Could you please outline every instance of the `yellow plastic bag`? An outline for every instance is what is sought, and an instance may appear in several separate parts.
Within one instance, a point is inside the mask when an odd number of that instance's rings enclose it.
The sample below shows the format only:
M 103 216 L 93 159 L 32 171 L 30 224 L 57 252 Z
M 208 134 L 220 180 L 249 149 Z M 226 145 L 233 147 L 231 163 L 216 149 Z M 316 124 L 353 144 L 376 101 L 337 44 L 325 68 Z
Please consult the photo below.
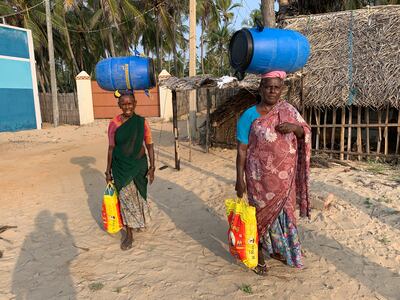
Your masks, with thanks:
M 102 212 L 102 216 L 104 228 L 108 233 L 116 233 L 120 231 L 123 227 L 122 218 L 120 212 L 120 207 L 116 188 L 113 183 L 108 183 L 104 192 L 103 199 Z
M 255 207 L 250 206 L 244 199 L 226 199 L 225 203 L 229 226 L 228 236 L 230 252 L 233 256 L 240 260 L 249 268 L 255 268 L 258 263 L 258 236 L 256 216 L 256 212 Z

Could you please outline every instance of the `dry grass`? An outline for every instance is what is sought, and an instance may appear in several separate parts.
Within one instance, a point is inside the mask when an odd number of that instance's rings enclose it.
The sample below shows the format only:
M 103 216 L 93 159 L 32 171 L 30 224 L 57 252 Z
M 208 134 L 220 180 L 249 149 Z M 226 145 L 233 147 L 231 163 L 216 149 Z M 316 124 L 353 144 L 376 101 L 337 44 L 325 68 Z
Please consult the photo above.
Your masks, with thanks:
M 400 50 L 400 5 L 376 7 L 372 9 L 366 9 L 294 18 L 286 20 L 286 28 L 296 30 L 308 37 L 312 49 L 309 61 L 304 69 L 306 76 L 304 88 L 304 104 L 309 107 L 341 107 L 351 102 L 358 106 L 380 109 L 389 104 L 393 107 L 400 108 Z M 299 94 L 299 85 L 297 85 L 293 101 L 298 105 L 300 101 Z

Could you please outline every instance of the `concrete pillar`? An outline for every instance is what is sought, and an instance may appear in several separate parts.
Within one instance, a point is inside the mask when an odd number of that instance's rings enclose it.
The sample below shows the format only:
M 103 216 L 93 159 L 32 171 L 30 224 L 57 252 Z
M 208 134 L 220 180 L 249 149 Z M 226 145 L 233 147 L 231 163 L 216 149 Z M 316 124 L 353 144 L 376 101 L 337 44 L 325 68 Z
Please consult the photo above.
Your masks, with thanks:
M 93 103 L 91 83 L 91 78 L 85 71 L 81 71 L 76 77 L 77 93 L 80 124 L 81 125 L 92 123 L 94 120 Z
M 164 86 L 159 87 L 160 110 L 160 117 L 164 119 L 164 120 L 171 121 L 173 116 L 172 99 L 172 91 L 166 87 Z M 163 70 L 159 75 L 158 77 L 159 81 L 168 79 L 168 78 L 172 76 L 165 70 Z

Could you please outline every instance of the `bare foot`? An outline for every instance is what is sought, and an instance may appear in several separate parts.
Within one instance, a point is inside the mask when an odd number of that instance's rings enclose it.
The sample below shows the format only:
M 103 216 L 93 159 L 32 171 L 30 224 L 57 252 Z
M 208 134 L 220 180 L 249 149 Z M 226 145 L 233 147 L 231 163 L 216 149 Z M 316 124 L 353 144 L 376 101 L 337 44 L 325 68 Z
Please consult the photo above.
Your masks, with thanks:
M 258 264 L 253 270 L 257 275 L 262 276 L 266 276 L 268 271 L 266 264 L 265 263 L 263 264 Z
M 125 239 L 121 242 L 121 250 L 125 251 L 131 249 L 132 247 L 133 240 L 132 229 L 128 227 L 127 228 L 126 235 Z
M 132 248 L 133 238 L 128 236 L 122 241 L 121 246 L 121 250 L 128 250 Z

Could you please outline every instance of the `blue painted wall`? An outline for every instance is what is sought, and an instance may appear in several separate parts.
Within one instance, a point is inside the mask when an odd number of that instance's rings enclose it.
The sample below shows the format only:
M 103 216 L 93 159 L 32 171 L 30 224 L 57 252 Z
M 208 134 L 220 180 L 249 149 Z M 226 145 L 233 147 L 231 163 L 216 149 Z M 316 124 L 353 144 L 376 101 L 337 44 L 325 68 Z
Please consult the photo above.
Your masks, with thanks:
M 0 62 L 0 132 L 9 131 L 14 131 L 37 128 L 34 101 L 34 95 L 32 79 L 31 65 L 29 59 L 34 59 L 29 57 L 29 49 L 27 32 L 16 29 L 0 26 Z
M 24 31 L 16 29 L 5 27 L 0 27 L 0 55 L 29 59 L 29 53 L 28 40 L 27 33 Z

